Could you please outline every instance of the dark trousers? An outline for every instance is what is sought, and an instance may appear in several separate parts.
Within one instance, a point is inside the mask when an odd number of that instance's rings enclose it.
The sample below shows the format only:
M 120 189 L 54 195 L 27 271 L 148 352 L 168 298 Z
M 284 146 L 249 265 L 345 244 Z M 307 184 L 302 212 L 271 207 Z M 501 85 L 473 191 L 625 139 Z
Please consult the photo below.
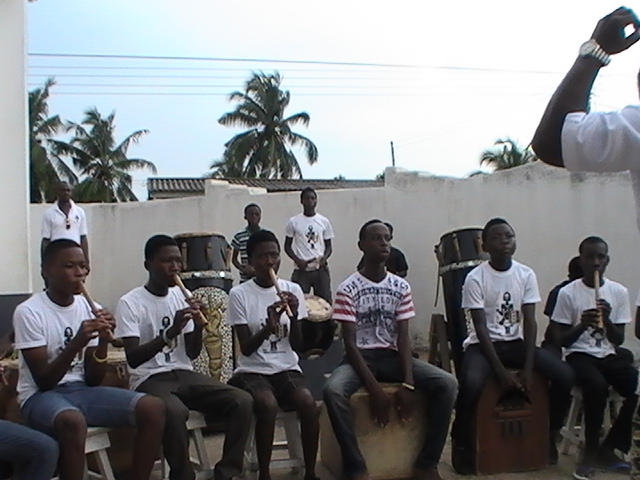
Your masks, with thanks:
M 53 476 L 58 460 L 58 444 L 54 439 L 40 432 L 21 425 L 0 419 L 0 479 L 11 478 L 15 480 L 49 480 Z
M 417 468 L 426 470 L 438 464 L 447 436 L 451 414 L 457 391 L 457 381 L 453 375 L 427 362 L 413 359 L 413 374 L 416 389 L 425 392 L 427 398 L 426 413 L 427 428 L 424 443 L 415 462 Z M 349 479 L 366 472 L 366 463 L 359 448 L 355 432 L 353 414 L 350 405 L 350 398 L 363 384 L 361 379 L 348 362 L 344 361 L 331 375 L 324 387 L 324 400 L 331 423 L 342 453 L 344 473 Z M 361 350 L 365 361 L 376 379 L 381 382 L 399 383 L 404 380 L 398 351 L 383 349 Z
M 573 353 L 567 356 L 566 361 L 574 370 L 577 384 L 582 390 L 585 432 L 585 453 L 594 454 L 599 446 L 599 435 L 609 394 L 609 386 L 613 387 L 624 399 L 621 409 L 607 436 L 602 444 L 625 452 L 629 451 L 631 439 L 631 425 L 634 411 L 637 400 L 636 390 L 638 379 L 638 370 L 634 368 L 627 355 L 613 354 L 603 358 L 598 358 L 585 353 Z
M 459 376 L 460 388 L 456 405 L 456 415 L 452 429 L 452 436 L 460 446 L 471 447 L 471 433 L 474 429 L 474 422 L 477 403 L 488 378 L 492 373 L 492 367 L 478 344 L 468 346 L 463 356 L 461 372 Z M 533 370 L 550 381 L 549 398 L 549 410 L 550 414 L 549 423 L 550 433 L 557 433 L 561 428 L 571 403 L 571 392 L 574 382 L 574 377 L 571 367 L 547 350 L 536 347 L 534 354 L 534 361 Z M 520 369 L 524 367 L 526 353 L 524 340 L 518 340 L 507 342 L 493 342 L 497 354 L 504 366 L 511 369 Z
M 226 423 L 225 441 L 221 460 L 215 465 L 214 476 L 215 480 L 228 480 L 241 474 L 243 469 L 243 457 L 253 415 L 252 397 L 248 393 L 196 372 L 183 370 L 155 374 L 143 382 L 136 390 L 159 397 L 164 400 L 167 406 L 167 415 L 163 443 L 163 451 L 169 465 L 171 480 L 193 480 L 195 476 L 189 455 L 189 436 L 186 425 L 190 410 L 195 410 Z
M 307 271 L 296 269 L 292 272 L 291 281 L 298 284 L 300 286 L 304 293 L 310 293 L 312 287 L 313 289 L 313 294 L 326 300 L 327 302 L 332 303 L 332 297 L 330 275 L 329 268 L 327 266 L 314 270 Z

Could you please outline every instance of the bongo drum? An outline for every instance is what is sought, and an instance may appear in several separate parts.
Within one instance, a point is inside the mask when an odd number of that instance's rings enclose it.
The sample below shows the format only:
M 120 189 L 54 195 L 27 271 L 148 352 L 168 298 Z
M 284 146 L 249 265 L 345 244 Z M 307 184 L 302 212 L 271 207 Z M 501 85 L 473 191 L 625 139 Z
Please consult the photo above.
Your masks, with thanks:
M 211 233 L 202 232 L 198 233 L 185 233 L 174 236 L 181 252 L 183 267 L 180 276 L 187 288 L 192 291 L 200 287 L 218 287 L 228 292 L 233 284 L 233 278 L 231 272 L 231 248 L 223 235 L 219 233 Z
M 115 387 L 129 389 L 129 379 L 130 379 L 125 352 L 123 349 L 108 349 L 106 365 L 107 369 L 102 385 L 105 386 Z
M 460 364 L 463 351 L 462 344 L 467 335 L 467 330 L 465 316 L 461 307 L 463 283 L 468 273 L 479 264 L 488 259 L 488 255 L 482 250 L 482 242 L 481 238 L 482 228 L 476 227 L 471 227 L 452 231 L 441 236 L 439 244 L 435 246 L 435 253 L 437 257 L 439 266 L 439 274 L 442 280 L 447 320 L 447 335 L 450 343 L 456 372 L 460 372 Z
M 322 356 L 330 347 L 333 341 L 336 326 L 332 319 L 333 310 L 330 304 L 322 298 L 311 294 L 305 294 L 305 303 L 308 314 L 307 318 L 300 321 L 303 344 L 301 353 L 306 358 L 310 358 Z

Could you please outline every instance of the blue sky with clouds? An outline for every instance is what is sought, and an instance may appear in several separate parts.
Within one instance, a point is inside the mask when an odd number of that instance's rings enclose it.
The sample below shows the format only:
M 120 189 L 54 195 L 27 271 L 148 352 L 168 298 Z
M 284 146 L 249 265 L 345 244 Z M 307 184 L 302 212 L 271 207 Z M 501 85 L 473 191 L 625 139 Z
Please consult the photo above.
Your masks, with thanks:
M 40 0 L 29 4 L 29 81 L 31 89 L 53 75 L 58 81 L 51 100 L 51 111 L 71 120 L 80 120 L 84 109 L 94 106 L 106 114 L 115 109 L 119 137 L 143 128 L 151 132 L 130 154 L 155 162 L 161 176 L 200 176 L 223 151 L 223 145 L 237 130 L 219 126 L 217 119 L 232 108 L 225 95 L 240 88 L 253 71 L 279 71 L 284 78 L 283 88 L 291 91 L 290 114 L 305 110 L 311 117 L 310 128 L 298 127 L 299 132 L 315 141 L 321 157 L 313 168 L 302 161 L 306 178 L 331 178 L 339 174 L 351 178 L 372 178 L 390 164 L 390 140 L 396 144 L 397 166 L 458 177 L 477 169 L 479 153 L 497 138 L 511 136 L 527 144 L 553 90 L 573 60 L 580 44 L 589 37 L 596 20 L 619 5 L 609 0 L 596 2 L 562 1 L 517 2 L 502 0 L 448 2 L 402 1 L 388 2 L 340 1 L 310 2 L 304 1 L 120 0 Z M 636 100 L 635 74 L 640 63 L 640 45 L 614 59 L 595 86 L 594 106 L 601 109 L 616 108 Z M 243 61 L 147 59 L 36 56 L 42 54 L 120 55 L 254 60 Z M 365 64 L 392 64 L 398 67 L 270 62 L 266 59 Z M 143 198 L 145 173 L 136 174 L 136 191 Z

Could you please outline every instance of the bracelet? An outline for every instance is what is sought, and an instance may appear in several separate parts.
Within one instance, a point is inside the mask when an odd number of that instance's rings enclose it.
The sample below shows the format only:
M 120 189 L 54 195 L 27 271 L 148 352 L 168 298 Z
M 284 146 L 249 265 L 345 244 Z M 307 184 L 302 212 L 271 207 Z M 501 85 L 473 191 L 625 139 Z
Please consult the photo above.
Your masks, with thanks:
M 93 355 L 93 359 L 96 363 L 101 364 L 107 362 L 108 358 L 108 356 L 103 357 L 105 358 L 100 358 L 96 356 L 96 352 L 94 350 Z
M 162 333 L 162 339 L 166 346 L 171 347 L 175 344 L 174 343 L 175 339 L 169 339 L 167 335 L 167 330 L 169 329 L 165 329 Z
M 410 391 L 415 391 L 415 386 L 411 384 L 403 382 L 401 385 L 404 389 L 405 388 Z

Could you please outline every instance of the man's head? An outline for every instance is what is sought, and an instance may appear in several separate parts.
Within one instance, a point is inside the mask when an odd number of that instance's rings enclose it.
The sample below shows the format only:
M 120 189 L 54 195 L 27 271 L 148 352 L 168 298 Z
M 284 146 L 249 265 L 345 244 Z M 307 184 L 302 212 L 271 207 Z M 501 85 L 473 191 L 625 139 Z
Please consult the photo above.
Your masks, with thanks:
M 71 185 L 67 182 L 62 181 L 57 184 L 57 200 L 62 203 L 68 202 L 71 198 L 72 193 L 72 189 Z
M 300 197 L 302 206 L 305 213 L 314 213 L 317 205 L 317 195 L 314 189 L 310 187 L 305 187 L 301 192 Z
M 359 232 L 358 248 L 363 252 L 365 263 L 385 263 L 389 256 L 391 235 L 387 226 L 380 220 L 374 219 L 366 222 L 361 228 Z
M 246 206 L 244 210 L 244 218 L 247 222 L 249 226 L 258 226 L 261 220 L 261 210 L 259 206 L 255 203 L 251 203 Z
M 493 258 L 508 258 L 512 257 L 516 249 L 516 237 L 513 229 L 506 220 L 499 218 L 493 218 L 487 222 L 482 232 L 482 237 L 483 249 Z
M 575 280 L 583 277 L 583 272 L 581 264 L 580 256 L 574 256 L 570 261 L 568 265 L 568 278 L 571 280 Z
M 593 279 L 596 271 L 598 271 L 601 277 L 603 275 L 609 263 L 610 259 L 608 252 L 608 245 L 605 240 L 600 237 L 595 236 L 591 236 L 583 239 L 579 246 L 579 254 L 580 262 L 583 272 L 583 278 Z
M 280 263 L 280 245 L 276 236 L 273 232 L 266 230 L 259 230 L 251 235 L 247 241 L 246 250 L 249 264 L 255 269 L 257 278 L 269 278 L 269 269 L 273 268 L 276 273 L 279 269 Z
M 70 295 L 80 293 L 80 285 L 84 280 L 86 276 L 86 260 L 82 248 L 75 241 L 67 239 L 59 239 L 51 242 L 45 247 L 42 257 L 42 270 L 43 276 L 47 279 L 49 288 L 57 290 Z
M 152 237 L 145 243 L 144 254 L 145 259 L 144 265 L 149 274 L 149 279 L 160 285 L 170 287 L 175 286 L 174 276 L 180 272 L 182 268 L 182 258 L 180 250 L 176 241 L 170 236 L 160 234 Z

